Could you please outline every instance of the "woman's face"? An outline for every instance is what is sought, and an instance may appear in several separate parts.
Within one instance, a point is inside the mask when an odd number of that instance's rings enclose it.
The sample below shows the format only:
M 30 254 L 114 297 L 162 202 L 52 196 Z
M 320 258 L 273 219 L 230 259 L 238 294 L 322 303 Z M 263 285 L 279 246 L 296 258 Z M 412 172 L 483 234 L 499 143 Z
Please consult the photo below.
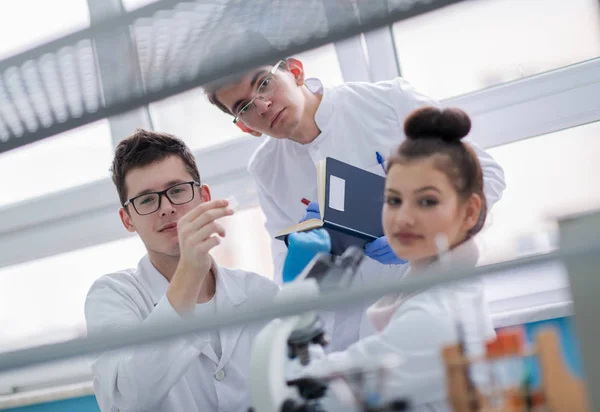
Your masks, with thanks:
M 385 187 L 385 200 L 382 216 L 384 232 L 392 249 L 397 256 L 414 263 L 420 260 L 435 257 L 438 253 L 435 237 L 440 234 L 445 236 L 451 249 L 465 240 L 468 232 L 477 222 L 481 208 L 481 199 L 475 194 L 465 201 L 461 199 L 445 173 L 434 166 L 435 155 L 431 157 L 393 165 L 388 172 Z

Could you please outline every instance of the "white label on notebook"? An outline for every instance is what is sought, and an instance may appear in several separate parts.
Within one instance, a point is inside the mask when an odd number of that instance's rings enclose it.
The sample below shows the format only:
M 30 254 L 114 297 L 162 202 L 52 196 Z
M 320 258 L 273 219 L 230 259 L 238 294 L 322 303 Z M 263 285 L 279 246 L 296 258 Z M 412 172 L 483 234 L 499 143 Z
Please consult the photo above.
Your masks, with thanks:
M 334 209 L 340 211 L 344 211 L 345 191 L 345 180 L 335 176 L 330 175 L 329 196 L 329 208 Z

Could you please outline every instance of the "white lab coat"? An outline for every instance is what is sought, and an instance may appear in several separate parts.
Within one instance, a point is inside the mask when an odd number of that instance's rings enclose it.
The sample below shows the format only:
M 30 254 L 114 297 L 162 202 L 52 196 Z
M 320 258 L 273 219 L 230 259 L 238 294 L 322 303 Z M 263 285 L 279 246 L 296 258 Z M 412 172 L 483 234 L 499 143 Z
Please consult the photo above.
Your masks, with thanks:
M 400 365 L 388 371 L 382 393 L 384 401 L 407 397 L 414 407 L 413 411 L 451 411 L 447 399 L 445 369 L 441 355 L 442 346 L 458 343 L 459 339 L 457 326 L 459 322 L 463 328 L 462 336 L 466 353 L 475 357 L 483 355 L 486 341 L 496 336 L 485 298 L 483 283 L 480 279 L 441 285 L 409 295 L 384 296 L 386 302 L 398 302 L 388 324 L 378 333 L 356 342 L 343 352 L 331 353 L 324 359 L 314 361 L 303 370 L 303 374 L 327 370 L 327 364 L 346 365 L 369 364 L 388 355 L 397 355 L 403 360 Z M 452 261 L 460 262 L 461 267 L 475 266 L 478 258 L 477 246 L 471 239 L 451 252 Z M 486 365 L 480 364 L 471 369 L 471 376 L 480 390 L 485 390 L 489 380 Z M 350 407 L 332 407 L 331 411 L 342 410 L 349 411 Z M 441 264 L 437 261 L 430 268 L 442 268 Z M 419 275 L 410 271 L 406 276 Z M 330 407 L 337 403 L 329 401 Z
M 268 137 L 251 158 L 248 168 L 256 183 L 259 201 L 266 217 L 265 227 L 273 239 L 272 248 L 276 282 L 281 283 L 281 271 L 288 250 L 283 242 L 273 238 L 276 233 L 298 222 L 305 212 L 306 206 L 301 203 L 302 198 L 317 200 L 316 164 L 325 157 L 332 157 L 383 176 L 385 172 L 377 161 L 376 152 L 387 158 L 405 138 L 403 128 L 406 117 L 414 110 L 425 105 L 439 105 L 439 103 L 415 91 L 410 84 L 401 78 L 375 83 L 346 83 L 340 86 L 324 89 L 318 79 L 307 79 L 307 85 L 314 93 L 324 93 L 314 119 L 322 133 L 310 144 L 302 145 L 287 139 L 276 139 Z M 332 334 L 331 350 L 342 350 L 360 338 L 371 334 L 375 331 L 362 315 L 371 302 L 362 306 L 324 315 L 326 324 Z M 470 141 L 477 154 L 483 168 L 485 192 L 489 208 L 499 200 L 505 187 L 503 170 L 493 158 Z M 384 265 L 370 259 L 365 259 L 355 279 L 355 285 L 368 284 L 390 276 L 399 277 L 406 271 L 406 265 Z
M 247 382 L 249 375 L 249 362 L 252 340 L 264 324 L 256 324 L 218 330 L 223 355 L 218 359 L 210 343 L 210 333 L 185 336 L 150 346 L 103 353 L 93 362 L 94 385 L 96 396 L 102 412 L 175 412 L 204 411 L 235 412 L 247 409 L 249 398 Z M 163 322 L 168 319 L 179 319 L 177 314 L 166 297 L 168 283 L 145 255 L 136 269 L 130 269 L 103 276 L 93 284 L 86 299 L 85 314 L 89 335 L 102 333 L 106 330 L 124 329 Z M 279 288 L 271 281 L 254 273 L 223 268 L 214 264 L 217 273 L 215 301 L 216 311 L 235 309 L 243 312 L 246 306 L 259 299 L 263 301 L 276 295 Z M 197 305 L 196 314 L 202 315 L 203 305 Z

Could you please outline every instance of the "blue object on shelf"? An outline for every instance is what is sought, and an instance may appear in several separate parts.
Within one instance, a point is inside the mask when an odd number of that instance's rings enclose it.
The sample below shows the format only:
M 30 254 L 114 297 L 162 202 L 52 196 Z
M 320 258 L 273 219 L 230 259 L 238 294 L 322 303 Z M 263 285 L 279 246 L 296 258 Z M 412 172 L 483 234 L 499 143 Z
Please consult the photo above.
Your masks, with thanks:
M 566 365 L 573 375 L 579 378 L 583 379 L 583 367 L 581 362 L 579 348 L 574 329 L 573 320 L 572 316 L 552 319 L 524 324 L 525 333 L 528 343 L 534 343 L 536 335 L 542 329 L 546 327 L 553 327 L 557 329 L 559 333 L 559 338 L 562 352 Z M 539 363 L 536 358 L 529 358 L 527 366 L 530 369 L 532 388 L 539 388 L 541 383 L 541 372 Z
M 91 395 L 87 396 L 45 403 L 19 407 L 6 409 L 2 409 L 3 412 L 100 412 L 95 396 Z

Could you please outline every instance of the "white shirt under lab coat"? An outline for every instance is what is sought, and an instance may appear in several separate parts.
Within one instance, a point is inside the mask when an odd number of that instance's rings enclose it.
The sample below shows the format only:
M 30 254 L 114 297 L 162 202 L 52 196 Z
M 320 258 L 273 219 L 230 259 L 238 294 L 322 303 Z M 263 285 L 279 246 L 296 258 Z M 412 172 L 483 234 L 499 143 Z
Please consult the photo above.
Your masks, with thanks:
M 389 321 L 380 332 L 354 343 L 346 351 L 329 354 L 325 359 L 312 362 L 302 372 L 296 367 L 296 375 L 328 370 L 327 365 L 351 365 L 370 364 L 389 355 L 398 355 L 402 360 L 400 365 L 388 370 L 383 388 L 382 396 L 385 401 L 407 397 L 416 411 L 450 412 L 446 387 L 445 368 L 441 355 L 443 346 L 459 343 L 458 323 L 463 328 L 460 337 L 464 343 L 465 352 L 471 356 L 478 357 L 483 355 L 486 341 L 495 337 L 495 333 L 487 305 L 482 281 L 478 279 L 439 285 L 414 294 L 386 296 L 380 300 L 394 309 Z M 464 267 L 475 266 L 479 255 L 474 241 L 470 240 L 456 248 L 450 255 Z M 476 365 L 471 370 L 471 376 L 480 390 L 485 390 L 488 382 L 488 373 L 485 365 Z M 339 410 L 350 411 L 354 409 L 329 401 L 332 412 Z M 430 267 L 439 269 L 443 266 L 437 261 Z M 412 271 L 405 276 L 420 276 Z
M 259 323 L 218 330 L 217 350 L 222 352 L 220 359 L 211 346 L 211 333 L 207 332 L 178 338 L 154 345 L 104 353 L 95 360 L 92 367 L 96 397 L 102 412 L 173 412 L 206 411 L 235 412 L 247 409 L 249 402 L 248 386 L 250 353 L 252 340 L 264 324 Z M 93 284 L 86 299 L 85 310 L 88 334 L 97 334 L 107 330 L 122 329 L 159 323 L 169 319 L 180 319 L 166 297 L 168 283 L 145 255 L 136 269 L 130 269 L 103 276 Z M 257 274 L 243 271 L 226 269 L 214 264 L 216 271 L 216 291 L 213 304 L 197 305 L 195 313 L 209 316 L 216 311 L 233 310 L 244 311 L 246 305 L 274 297 L 279 289 L 273 282 Z M 212 335 L 213 344 L 217 337 Z
M 323 93 L 322 100 L 314 117 L 321 133 L 312 143 L 304 145 L 289 140 L 267 137 L 251 158 L 248 168 L 256 184 L 259 201 L 266 218 L 265 227 L 273 239 L 272 248 L 276 282 L 281 283 L 281 272 L 287 252 L 284 242 L 274 239 L 276 233 L 298 222 L 305 212 L 306 206 L 300 202 L 302 198 L 317 200 L 317 187 L 316 164 L 327 157 L 332 157 L 377 174 L 384 175 L 382 167 L 377 161 L 376 152 L 387 158 L 405 138 L 403 130 L 405 118 L 414 110 L 425 105 L 439 106 L 439 103 L 415 91 L 410 84 L 401 78 L 375 83 L 354 82 L 324 89 L 318 79 L 307 79 L 307 85 L 314 93 Z M 360 338 L 371 334 L 375 331 L 362 315 L 371 302 L 367 302 L 363 306 L 337 311 L 324 316 L 326 324 L 332 335 L 331 350 L 342 350 Z M 503 169 L 494 159 L 471 141 L 467 140 L 477 153 L 483 170 L 485 193 L 489 209 L 500 199 L 505 186 Z M 367 258 L 363 263 L 355 279 L 356 285 L 373 283 L 383 278 L 403 276 L 407 265 L 385 265 Z

